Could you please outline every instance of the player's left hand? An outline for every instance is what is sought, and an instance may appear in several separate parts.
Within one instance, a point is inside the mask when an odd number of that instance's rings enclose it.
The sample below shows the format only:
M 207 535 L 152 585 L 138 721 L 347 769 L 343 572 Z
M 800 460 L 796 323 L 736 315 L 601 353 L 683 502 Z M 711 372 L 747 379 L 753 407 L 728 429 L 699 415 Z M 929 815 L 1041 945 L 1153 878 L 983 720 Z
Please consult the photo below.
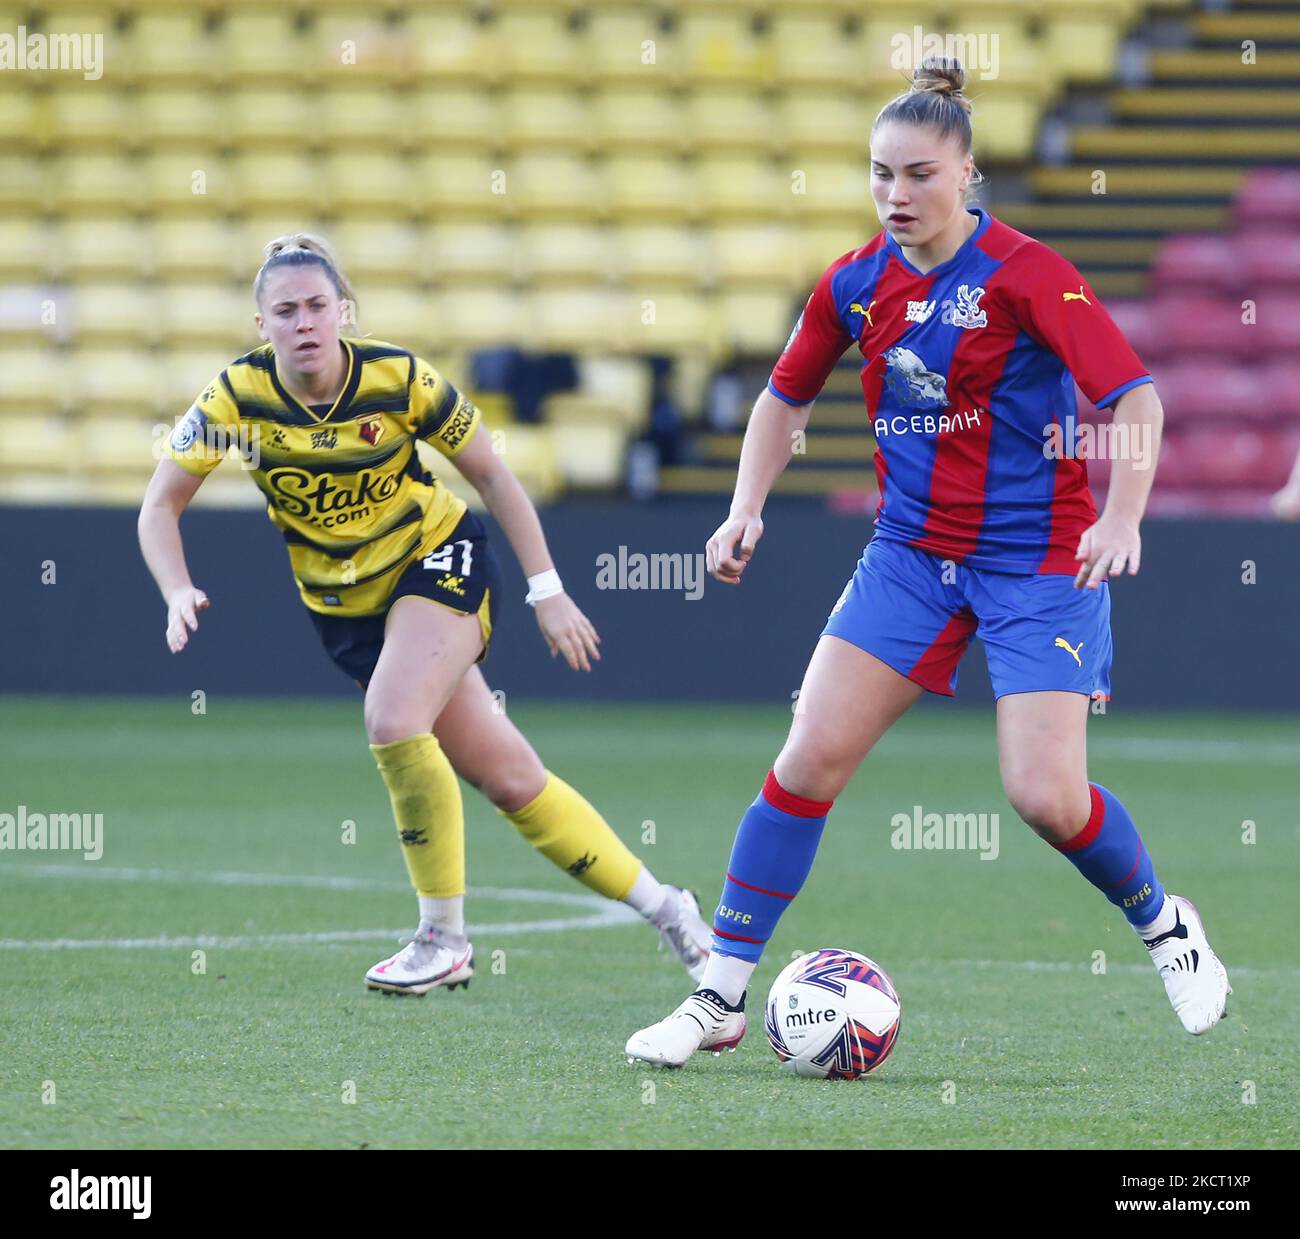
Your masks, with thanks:
M 593 626 L 567 594 L 561 593 L 538 601 L 535 607 L 537 622 L 553 658 L 559 653 L 563 654 L 572 670 L 591 671 L 591 661 L 600 661 L 598 647 L 600 639 Z
M 1113 515 L 1103 514 L 1081 537 L 1075 558 L 1083 562 L 1074 582 L 1075 588 L 1096 589 L 1106 577 L 1119 575 L 1127 567 L 1130 576 L 1139 571 L 1141 552 L 1141 540 L 1137 521 Z

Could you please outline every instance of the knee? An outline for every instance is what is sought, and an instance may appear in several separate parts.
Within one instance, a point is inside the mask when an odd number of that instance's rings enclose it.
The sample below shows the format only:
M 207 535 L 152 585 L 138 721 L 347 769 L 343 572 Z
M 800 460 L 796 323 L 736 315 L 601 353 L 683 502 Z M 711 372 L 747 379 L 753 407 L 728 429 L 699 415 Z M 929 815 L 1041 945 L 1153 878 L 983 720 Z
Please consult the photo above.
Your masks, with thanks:
M 428 726 L 421 726 L 418 721 L 407 717 L 399 710 L 367 697 L 364 709 L 364 723 L 369 743 L 373 745 L 382 745 L 400 741 L 429 730 Z
M 475 784 L 480 792 L 502 813 L 515 813 L 530 803 L 541 793 L 547 782 L 547 772 L 535 755 L 529 754 L 504 763 L 494 768 L 481 782 Z
M 810 800 L 828 802 L 836 799 L 853 774 L 855 765 L 837 753 L 829 738 L 825 744 L 819 743 L 816 736 L 804 734 L 797 740 L 788 741 L 773 766 L 777 780 L 784 789 L 794 795 Z
M 1050 781 L 1037 779 L 1008 780 L 1005 788 L 1008 799 L 1020 817 L 1040 836 L 1050 843 L 1064 843 L 1076 834 L 1088 820 L 1090 805 L 1086 787 L 1076 788 L 1061 780 Z

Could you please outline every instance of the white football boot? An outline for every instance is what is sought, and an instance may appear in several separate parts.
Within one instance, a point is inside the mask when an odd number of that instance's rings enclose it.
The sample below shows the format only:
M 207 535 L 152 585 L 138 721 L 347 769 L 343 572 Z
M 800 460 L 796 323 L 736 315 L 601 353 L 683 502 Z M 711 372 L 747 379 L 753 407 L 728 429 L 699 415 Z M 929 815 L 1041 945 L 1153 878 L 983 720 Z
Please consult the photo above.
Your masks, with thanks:
M 1152 959 L 1164 983 L 1167 994 L 1185 1029 L 1194 1036 L 1210 1031 L 1224 1015 L 1228 996 L 1232 991 L 1225 968 L 1209 945 L 1199 913 L 1190 900 L 1170 894 L 1178 912 L 1174 930 L 1145 941 Z
M 712 942 L 712 930 L 701 916 L 697 898 L 691 891 L 669 886 L 667 911 L 673 919 L 658 924 L 661 938 L 660 950 L 666 946 L 673 951 L 692 979 L 697 982 L 702 978 L 708 959 Z
M 698 1050 L 709 1050 L 717 1057 L 723 1050 L 734 1051 L 746 1032 L 743 995 L 738 1006 L 731 1007 L 713 990 L 704 989 L 694 992 L 667 1018 L 632 1035 L 624 1049 L 629 1063 L 642 1062 L 655 1067 L 680 1067 Z
M 402 940 L 406 945 L 398 953 L 372 967 L 365 976 L 368 989 L 391 994 L 409 994 L 422 995 L 440 985 L 452 990 L 460 986 L 467 988 L 473 973 L 473 947 L 467 940 L 454 947 L 435 929 L 429 929 Z

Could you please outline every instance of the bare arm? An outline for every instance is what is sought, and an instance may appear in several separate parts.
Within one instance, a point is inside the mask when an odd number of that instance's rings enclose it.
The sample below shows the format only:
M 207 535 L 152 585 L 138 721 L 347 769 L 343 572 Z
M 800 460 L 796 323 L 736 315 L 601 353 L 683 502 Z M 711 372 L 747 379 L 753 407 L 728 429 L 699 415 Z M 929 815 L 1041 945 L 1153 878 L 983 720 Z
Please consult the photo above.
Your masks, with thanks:
M 1285 485 L 1271 497 L 1270 504 L 1273 514 L 1283 520 L 1300 520 L 1300 453 L 1298 453 L 1289 478 Z
M 143 556 L 168 608 L 167 645 L 174 654 L 187 645 L 189 632 L 197 630 L 197 612 L 209 606 L 207 596 L 192 584 L 186 563 L 178 521 L 204 479 L 188 472 L 172 460 L 164 458 L 159 461 L 144 495 L 137 523 L 139 542 Z
M 1096 588 L 1105 577 L 1119 575 L 1127 567 L 1129 575 L 1135 575 L 1140 568 L 1141 548 L 1139 528 L 1154 481 L 1164 421 L 1163 408 L 1153 384 L 1147 383 L 1129 390 L 1117 401 L 1112 422 L 1117 431 L 1112 441 L 1117 446 L 1105 508 L 1097 522 L 1083 534 L 1076 556 L 1082 563 L 1075 581 L 1076 587 Z
M 502 455 L 493 452 L 490 436 L 480 426 L 452 461 L 477 491 L 504 532 L 526 576 L 531 578 L 554 568 L 537 510 Z M 572 669 L 590 671 L 590 660 L 599 660 L 599 638 L 592 624 L 567 595 L 562 592 L 536 602 L 536 619 L 553 657 L 562 652 Z
M 763 531 L 761 513 L 771 488 L 789 463 L 797 434 L 806 429 L 812 405 L 792 406 L 781 400 L 765 388 L 756 401 L 749 420 L 742 447 L 735 490 L 729 515 L 706 545 L 707 570 L 718 580 L 730 584 L 738 584 L 745 565 L 749 560 Z M 737 541 L 741 551 L 736 555 Z

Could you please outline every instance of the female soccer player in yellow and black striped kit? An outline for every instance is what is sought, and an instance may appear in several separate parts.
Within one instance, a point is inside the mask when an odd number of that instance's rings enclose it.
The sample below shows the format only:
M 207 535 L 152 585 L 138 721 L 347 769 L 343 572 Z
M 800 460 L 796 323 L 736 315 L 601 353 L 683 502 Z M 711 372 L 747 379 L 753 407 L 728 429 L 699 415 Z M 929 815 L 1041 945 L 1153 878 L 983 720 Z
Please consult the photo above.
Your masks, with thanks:
M 419 900 L 419 926 L 405 948 L 366 972 L 369 989 L 412 994 L 468 983 L 474 956 L 464 930 L 464 826 L 458 774 L 482 791 L 531 844 L 591 889 L 632 906 L 654 925 L 696 979 L 704 968 L 710 935 L 691 893 L 657 881 L 580 794 L 544 767 L 527 740 L 497 709 L 479 667 L 492 635 L 500 586 L 484 527 L 460 500 L 419 467 L 415 442 L 422 439 L 454 462 L 501 525 L 529 581 L 528 600 L 553 657 L 561 653 L 572 668 L 589 671 L 599 640 L 590 622 L 564 592 L 531 501 L 481 428 L 478 408 L 426 362 L 398 346 L 340 333 L 356 298 L 322 240 L 298 233 L 270 242 L 255 282 L 256 323 L 265 344 L 231 363 L 210 383 L 176 426 L 147 490 L 138 522 L 142 552 L 168 607 L 166 639 L 172 652 L 183 650 L 209 600 L 189 579 L 178 518 L 232 441 L 250 446 L 245 463 L 268 501 L 268 516 L 284 535 L 299 591 L 331 659 L 364 688 L 364 721 L 372 753 L 389 793 L 404 858 Z

